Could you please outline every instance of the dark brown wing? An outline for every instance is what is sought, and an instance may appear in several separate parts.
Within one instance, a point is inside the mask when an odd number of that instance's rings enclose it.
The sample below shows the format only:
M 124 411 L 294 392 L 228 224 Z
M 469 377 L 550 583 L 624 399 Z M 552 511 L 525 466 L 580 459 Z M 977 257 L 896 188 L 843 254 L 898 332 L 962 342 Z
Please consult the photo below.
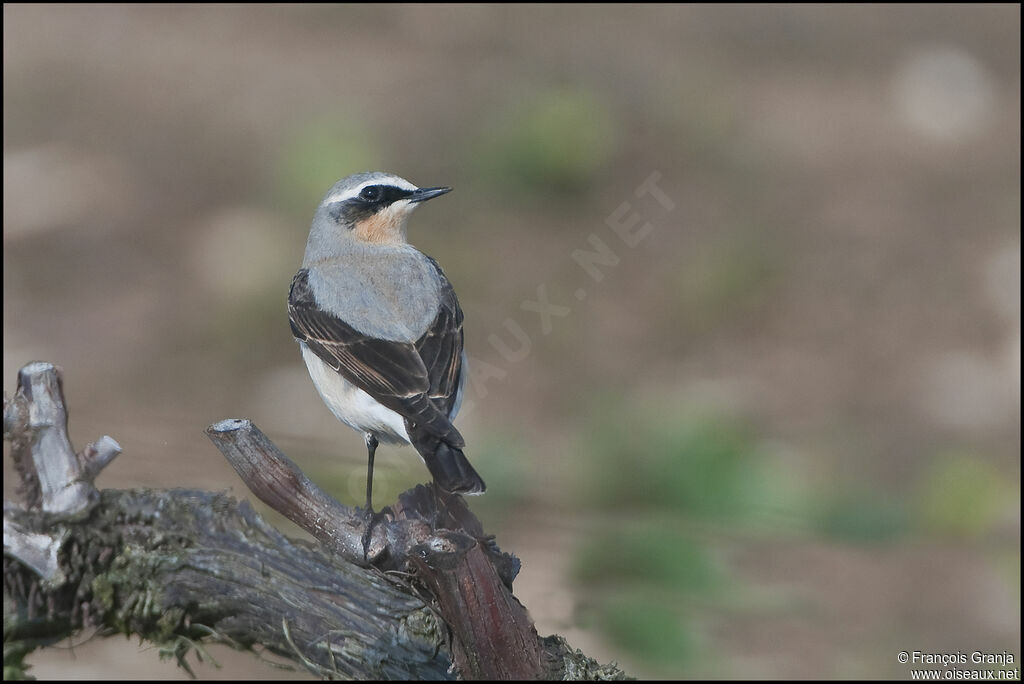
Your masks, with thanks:
M 317 305 L 308 281 L 308 271 L 302 268 L 293 279 L 288 302 L 289 318 L 293 335 L 302 341 L 323 361 L 383 405 L 401 415 L 409 423 L 426 430 L 456 447 L 465 445 L 462 438 L 447 418 L 447 412 L 430 400 L 430 393 L 434 385 L 433 378 L 418 351 L 418 345 L 430 335 L 430 331 L 416 344 L 377 339 L 359 332 L 333 314 L 323 310 Z M 444 384 L 443 378 L 439 376 L 438 387 Z M 461 315 L 459 332 L 461 336 Z
M 428 257 L 441 279 L 441 303 L 438 315 L 428 330 L 414 345 L 427 370 L 430 386 L 428 395 L 445 415 L 449 415 L 456 401 L 461 382 L 462 366 L 462 354 L 464 341 L 463 324 L 463 314 L 453 288 L 436 262 Z

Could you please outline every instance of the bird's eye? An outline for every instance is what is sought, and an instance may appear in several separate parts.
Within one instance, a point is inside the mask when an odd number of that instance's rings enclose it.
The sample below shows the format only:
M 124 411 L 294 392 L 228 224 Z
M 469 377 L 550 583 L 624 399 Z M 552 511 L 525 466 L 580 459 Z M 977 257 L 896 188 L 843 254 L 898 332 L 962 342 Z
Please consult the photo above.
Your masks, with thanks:
M 370 202 L 375 202 L 381 199 L 382 193 L 381 187 L 371 185 L 362 189 L 359 195 L 361 199 Z

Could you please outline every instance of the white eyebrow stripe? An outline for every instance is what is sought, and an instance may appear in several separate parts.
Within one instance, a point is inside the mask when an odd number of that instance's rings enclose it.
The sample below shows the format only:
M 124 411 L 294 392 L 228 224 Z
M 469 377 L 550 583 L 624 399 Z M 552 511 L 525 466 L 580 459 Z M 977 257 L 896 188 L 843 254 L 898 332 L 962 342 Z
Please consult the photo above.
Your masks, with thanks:
M 406 180 L 396 176 L 368 180 L 355 187 L 329 196 L 324 199 L 323 204 L 328 204 L 347 200 L 355 197 L 366 187 L 372 185 L 392 185 L 410 191 L 418 189 L 415 185 Z
M 353 198 L 356 194 L 355 192 L 347 191 L 339 193 L 329 196 L 325 198 L 322 204 L 324 205 L 342 201 Z

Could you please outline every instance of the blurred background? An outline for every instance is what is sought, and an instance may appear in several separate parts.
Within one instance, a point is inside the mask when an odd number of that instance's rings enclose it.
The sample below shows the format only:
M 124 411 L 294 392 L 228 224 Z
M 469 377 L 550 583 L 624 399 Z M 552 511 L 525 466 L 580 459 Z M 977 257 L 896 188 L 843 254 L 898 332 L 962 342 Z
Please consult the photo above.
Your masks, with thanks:
M 490 491 L 470 503 L 490 532 L 525 564 L 514 588 L 544 634 L 559 633 L 590 655 L 642 677 L 837 678 L 909 676 L 897 652 L 1020 652 L 1020 6 L 34 6 L 4 5 L 3 387 L 11 394 L 19 367 L 36 358 L 63 365 L 72 439 L 78 447 L 108 433 L 125 451 L 98 479 L 102 488 L 185 487 L 248 492 L 202 431 L 220 418 L 249 417 L 316 480 L 346 503 L 359 503 L 366 471 L 362 439 L 333 418 L 316 395 L 289 330 L 284 304 L 318 200 L 338 178 L 362 170 L 388 170 L 421 185 L 453 185 L 457 191 L 419 210 L 410 223 L 410 241 L 440 261 L 462 300 L 472 372 L 460 428 Z M 85 636 L 31 658 L 38 677 L 186 677 L 148 645 Z M 386 503 L 428 475 L 410 448 L 378 452 L 374 500 Z M 196 664 L 200 679 L 282 676 L 253 657 L 211 648 L 222 669 Z M 298 528 L 271 514 L 272 522 L 294 536 Z

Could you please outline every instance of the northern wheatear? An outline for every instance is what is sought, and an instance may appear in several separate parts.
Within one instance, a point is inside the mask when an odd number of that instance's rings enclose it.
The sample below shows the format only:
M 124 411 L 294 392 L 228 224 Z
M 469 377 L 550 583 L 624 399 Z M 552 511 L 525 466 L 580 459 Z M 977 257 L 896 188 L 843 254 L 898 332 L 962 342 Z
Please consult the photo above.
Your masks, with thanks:
M 436 261 L 411 246 L 406 239 L 406 219 L 419 203 L 451 191 L 450 187 L 420 188 L 395 175 L 376 172 L 355 174 L 337 182 L 326 194 L 313 218 L 302 266 L 292 281 L 288 306 L 290 323 L 310 375 L 324 403 L 338 419 L 363 434 L 368 451 L 367 510 L 371 510 L 374 455 L 379 442 L 412 444 L 424 461 L 436 484 L 445 491 L 466 494 L 483 494 L 486 485 L 463 454 L 464 439 L 452 423 L 460 406 L 467 372 L 463 341 L 463 316 L 455 292 Z

